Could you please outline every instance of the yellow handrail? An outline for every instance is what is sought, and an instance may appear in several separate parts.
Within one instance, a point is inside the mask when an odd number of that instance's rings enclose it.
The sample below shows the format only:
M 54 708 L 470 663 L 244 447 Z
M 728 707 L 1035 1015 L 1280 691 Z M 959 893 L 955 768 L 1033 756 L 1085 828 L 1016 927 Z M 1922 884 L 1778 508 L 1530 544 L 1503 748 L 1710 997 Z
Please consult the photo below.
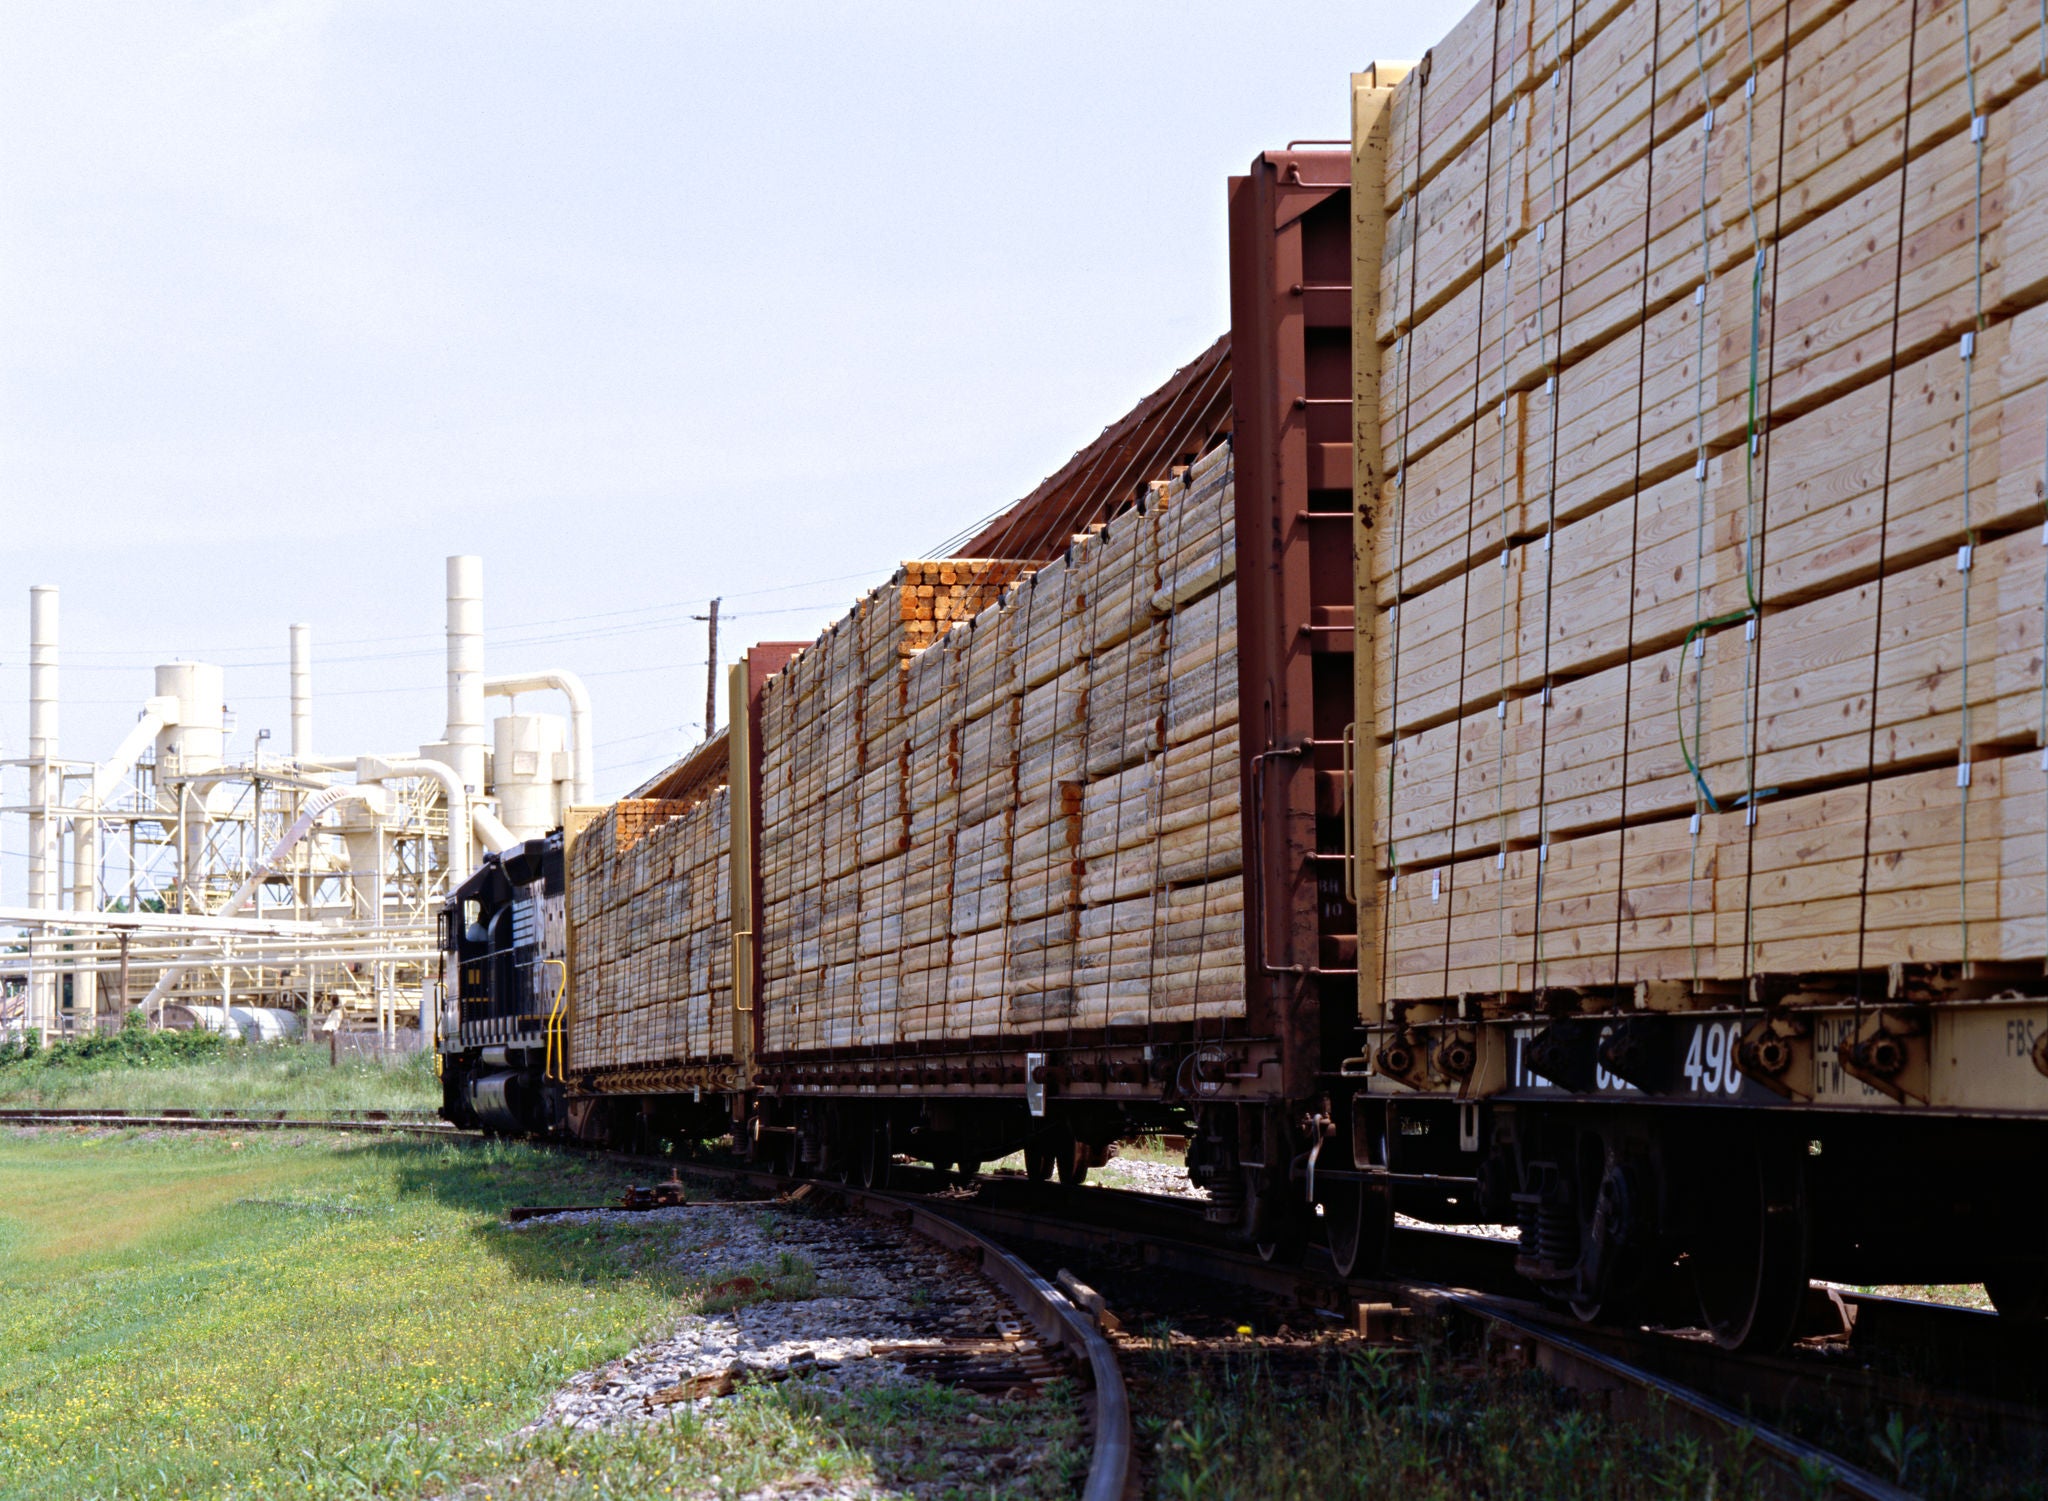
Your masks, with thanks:
M 562 1022 L 567 980 L 567 966 L 563 960 L 550 958 L 540 962 L 554 967 L 560 972 L 544 1035 L 544 1077 L 566 1083 L 566 1051 L 562 1034 Z

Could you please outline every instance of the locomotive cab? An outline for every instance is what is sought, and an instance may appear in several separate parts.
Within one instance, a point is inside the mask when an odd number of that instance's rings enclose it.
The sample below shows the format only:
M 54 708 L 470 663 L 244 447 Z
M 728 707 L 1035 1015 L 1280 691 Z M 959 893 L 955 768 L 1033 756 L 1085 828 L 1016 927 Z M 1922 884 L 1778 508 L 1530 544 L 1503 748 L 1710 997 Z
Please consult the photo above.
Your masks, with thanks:
M 448 983 L 441 1036 L 442 1116 L 457 1126 L 505 1132 L 543 1132 L 558 1126 L 563 1116 L 562 1054 L 567 990 L 566 864 L 562 831 L 484 857 L 477 869 L 444 903 L 440 922 Z

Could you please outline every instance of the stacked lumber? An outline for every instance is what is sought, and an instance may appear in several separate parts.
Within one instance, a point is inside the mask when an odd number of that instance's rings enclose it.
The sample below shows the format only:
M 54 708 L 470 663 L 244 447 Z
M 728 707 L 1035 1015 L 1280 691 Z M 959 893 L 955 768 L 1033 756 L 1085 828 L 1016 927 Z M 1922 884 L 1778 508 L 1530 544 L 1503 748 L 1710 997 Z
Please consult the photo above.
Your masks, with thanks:
M 629 799 L 611 807 L 573 842 L 570 856 L 574 1068 L 593 1069 L 718 1058 L 731 1055 L 731 959 L 729 891 L 730 795 L 722 786 L 697 803 Z
M 2048 461 L 2048 32 L 2032 0 L 1703 1 L 1587 0 L 1566 6 L 1481 3 L 1359 130 L 1385 132 L 1378 318 L 1359 368 L 1376 370 L 1383 482 L 1359 606 L 1377 611 L 1367 704 L 1382 767 L 1371 824 L 1386 996 L 1415 1001 L 1655 980 L 1725 985 L 1752 976 L 2048 955 L 2040 828 L 2044 713 L 2044 461 Z M 1164 819 L 1214 770 L 1197 752 L 1167 768 Z M 1186 714 L 1168 697 L 1169 758 Z
M 899 980 L 896 1036 L 902 1041 L 919 1041 L 942 1035 L 945 1026 L 947 970 L 950 951 L 954 833 L 958 820 L 958 764 L 953 730 L 959 652 L 944 638 L 910 663 L 907 680 L 907 805 L 909 828 L 902 889 L 896 903 L 901 912 L 902 948 L 897 957 Z
M 1234 492 L 1229 448 L 1220 447 L 1081 535 L 1050 564 L 913 564 L 767 682 L 762 697 L 763 1036 L 767 1053 L 939 1043 L 1231 1016 L 1244 1007 Z
M 1168 506 L 1157 524 L 1158 581 L 1153 601 L 1155 613 L 1165 614 L 1200 599 L 1235 574 L 1236 550 L 1234 542 L 1235 494 L 1230 449 L 1220 446 L 1199 459 L 1171 485 Z
M 908 562 L 764 685 L 762 700 L 763 829 L 761 834 L 763 1045 L 770 1052 L 868 1047 L 928 1035 L 943 1028 L 955 889 L 951 876 L 953 825 L 960 811 L 959 740 L 967 677 L 960 648 L 936 657 L 927 650 L 959 625 L 968 626 L 1029 570 L 1029 565 L 992 558 Z M 977 791 L 987 809 L 1004 807 L 1000 748 Z M 1007 646 L 992 642 L 971 664 L 984 679 L 1007 661 Z M 1010 694 L 999 690 L 990 701 L 989 715 L 1011 707 Z M 935 670 L 918 672 L 928 656 Z

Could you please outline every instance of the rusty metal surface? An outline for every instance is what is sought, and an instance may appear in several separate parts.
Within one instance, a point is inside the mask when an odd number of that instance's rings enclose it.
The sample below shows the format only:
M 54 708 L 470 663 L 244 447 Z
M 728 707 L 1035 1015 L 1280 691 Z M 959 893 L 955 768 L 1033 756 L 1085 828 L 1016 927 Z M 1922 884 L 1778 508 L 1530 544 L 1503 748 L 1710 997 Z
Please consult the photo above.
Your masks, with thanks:
M 1173 466 L 1202 451 L 1213 437 L 1231 426 L 1231 338 L 1226 334 L 1186 365 L 1029 494 L 947 551 L 947 556 L 1016 558 L 1043 561 L 1060 554 L 1074 533 L 1110 515 L 1144 483 L 1165 479 Z
M 654 799 L 696 803 L 726 783 L 728 772 L 728 732 L 722 730 L 627 795 L 630 800 Z
M 749 648 L 744 664 L 745 704 L 728 706 L 729 719 L 744 715 L 746 754 L 744 777 L 746 850 L 733 850 L 733 869 L 738 870 L 743 858 L 750 887 L 746 904 L 749 931 L 735 935 L 735 960 L 746 954 L 745 976 L 737 962 L 733 968 L 735 1019 L 735 1053 L 744 1074 L 761 1052 L 763 1016 L 761 1002 L 762 962 L 759 918 L 766 906 L 759 858 L 762 800 L 760 760 L 761 732 L 761 696 L 765 683 L 812 643 L 806 642 L 772 642 Z M 740 916 L 740 903 L 733 902 L 735 921 Z M 737 818 L 731 823 L 736 834 L 741 828 Z
M 1356 916 L 1343 896 L 1341 804 L 1344 730 L 1352 718 L 1351 276 L 1348 150 L 1266 152 L 1229 186 L 1240 699 L 1245 831 L 1248 1015 L 1253 1031 L 1278 1034 L 1286 1052 L 1276 1088 L 1290 1098 L 1309 1093 L 1319 1067 L 1323 1008 L 1356 1011 Z

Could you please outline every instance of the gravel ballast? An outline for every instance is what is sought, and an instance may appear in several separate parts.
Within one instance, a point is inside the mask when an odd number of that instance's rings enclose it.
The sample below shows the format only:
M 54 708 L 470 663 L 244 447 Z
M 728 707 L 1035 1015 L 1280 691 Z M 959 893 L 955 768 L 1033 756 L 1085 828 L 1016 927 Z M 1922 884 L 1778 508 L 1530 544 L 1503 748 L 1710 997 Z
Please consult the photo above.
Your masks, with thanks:
M 676 1263 L 706 1287 L 706 1302 L 734 1306 L 683 1316 L 672 1330 L 606 1365 L 573 1377 L 528 1431 L 552 1425 L 592 1429 L 656 1419 L 678 1405 L 691 1405 L 714 1420 L 719 1400 L 746 1385 L 798 1378 L 836 1392 L 910 1379 L 898 1359 L 877 1357 L 874 1346 L 951 1339 L 1016 1340 L 1025 1332 L 1019 1312 L 974 1269 L 908 1230 L 859 1214 L 827 1215 L 788 1211 L 774 1206 L 709 1203 L 641 1212 L 585 1211 L 523 1222 L 522 1228 L 567 1223 L 673 1224 Z

